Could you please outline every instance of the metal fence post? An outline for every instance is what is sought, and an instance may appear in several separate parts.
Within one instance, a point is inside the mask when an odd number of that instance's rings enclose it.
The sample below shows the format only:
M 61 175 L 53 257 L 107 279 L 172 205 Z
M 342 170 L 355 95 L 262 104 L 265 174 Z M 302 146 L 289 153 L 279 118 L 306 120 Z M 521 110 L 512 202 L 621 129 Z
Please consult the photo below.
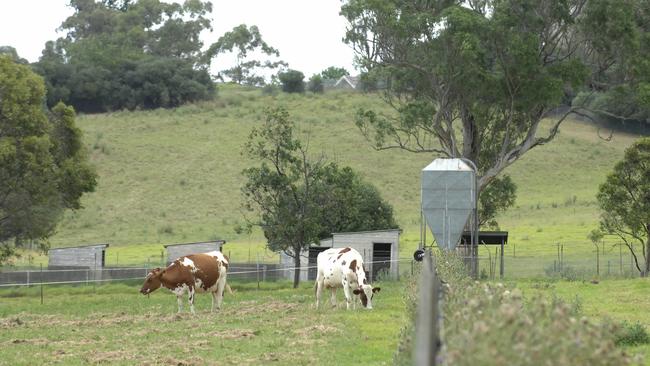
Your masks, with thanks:
M 620 275 L 623 275 L 622 252 L 622 244 L 619 244 L 619 259 L 620 271 Z
M 259 257 L 259 253 L 257 256 L 256 270 L 257 282 L 257 288 L 259 291 L 260 287 L 260 270 Z
M 42 262 L 40 265 L 40 290 L 41 306 L 43 303 L 43 275 Z
M 427 366 L 436 364 L 436 357 L 439 345 L 438 320 L 438 307 L 439 283 L 436 274 L 431 252 L 428 250 L 424 257 L 419 287 L 420 298 L 418 304 L 416 328 L 414 360 L 414 364 L 418 366 Z
M 95 259 L 94 264 L 93 284 L 93 292 L 96 293 L 96 289 L 97 273 L 97 253 L 94 254 Z

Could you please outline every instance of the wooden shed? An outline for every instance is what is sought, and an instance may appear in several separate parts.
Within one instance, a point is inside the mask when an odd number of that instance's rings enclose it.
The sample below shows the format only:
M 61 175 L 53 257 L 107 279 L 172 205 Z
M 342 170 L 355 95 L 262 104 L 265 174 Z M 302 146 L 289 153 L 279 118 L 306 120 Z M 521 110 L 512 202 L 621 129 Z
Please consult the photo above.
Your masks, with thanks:
M 214 240 L 216 241 L 198 242 L 193 243 L 171 244 L 164 246 L 167 252 L 167 264 L 182 256 L 191 254 L 204 253 L 217 250 L 218 251 L 222 251 L 223 245 L 227 242 L 224 240 Z
M 71 247 L 57 248 L 53 248 L 48 251 L 48 268 L 92 268 L 103 268 L 105 265 L 105 252 L 109 244 L 93 244 L 95 245 L 90 245 Z
M 304 251 L 301 256 L 301 281 L 315 280 L 316 276 L 317 257 L 320 252 L 330 248 L 339 248 L 350 247 L 355 249 L 363 256 L 368 278 L 372 281 L 381 276 L 389 275 L 390 277 L 397 278 L 399 271 L 399 238 L 401 233 L 401 229 L 381 230 L 354 232 L 333 233 L 331 238 L 321 240 L 319 245 L 312 245 L 308 251 Z M 280 259 L 281 265 L 285 268 L 293 268 L 293 259 L 282 252 Z M 293 279 L 293 270 L 288 270 L 284 272 L 287 279 Z

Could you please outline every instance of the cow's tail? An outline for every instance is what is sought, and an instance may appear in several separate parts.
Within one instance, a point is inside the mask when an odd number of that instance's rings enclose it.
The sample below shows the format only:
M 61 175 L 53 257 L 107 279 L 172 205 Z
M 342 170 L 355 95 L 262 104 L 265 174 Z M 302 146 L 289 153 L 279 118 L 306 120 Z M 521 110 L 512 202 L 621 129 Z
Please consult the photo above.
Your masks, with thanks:
M 225 289 L 227 290 L 229 294 L 233 295 L 234 293 L 232 289 L 231 288 L 227 282 L 225 285 Z

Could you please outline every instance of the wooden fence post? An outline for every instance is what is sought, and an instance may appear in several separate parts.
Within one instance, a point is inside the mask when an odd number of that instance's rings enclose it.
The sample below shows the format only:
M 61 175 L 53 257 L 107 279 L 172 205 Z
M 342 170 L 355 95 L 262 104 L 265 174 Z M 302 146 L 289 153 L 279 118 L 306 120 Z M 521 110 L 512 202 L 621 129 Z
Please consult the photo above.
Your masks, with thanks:
M 427 366 L 436 364 L 436 357 L 440 343 L 439 339 L 438 320 L 439 315 L 438 311 L 439 281 L 436 274 L 432 256 L 430 251 L 426 251 L 424 258 L 419 287 L 419 298 L 417 314 L 414 359 L 414 364 L 418 366 Z

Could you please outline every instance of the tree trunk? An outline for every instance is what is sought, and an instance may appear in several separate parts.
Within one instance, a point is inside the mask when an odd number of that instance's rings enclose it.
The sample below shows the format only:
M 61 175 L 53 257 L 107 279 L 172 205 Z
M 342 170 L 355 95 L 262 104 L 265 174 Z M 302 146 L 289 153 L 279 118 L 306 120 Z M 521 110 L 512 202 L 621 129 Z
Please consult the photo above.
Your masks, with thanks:
M 643 266 L 643 272 L 641 272 L 641 277 L 645 277 L 648 276 L 648 272 L 650 272 L 650 235 L 649 235 L 645 242 L 645 262 Z
M 294 250 L 295 255 L 294 258 L 294 275 L 293 288 L 297 288 L 300 282 L 300 269 L 301 265 L 300 256 L 300 250 Z

